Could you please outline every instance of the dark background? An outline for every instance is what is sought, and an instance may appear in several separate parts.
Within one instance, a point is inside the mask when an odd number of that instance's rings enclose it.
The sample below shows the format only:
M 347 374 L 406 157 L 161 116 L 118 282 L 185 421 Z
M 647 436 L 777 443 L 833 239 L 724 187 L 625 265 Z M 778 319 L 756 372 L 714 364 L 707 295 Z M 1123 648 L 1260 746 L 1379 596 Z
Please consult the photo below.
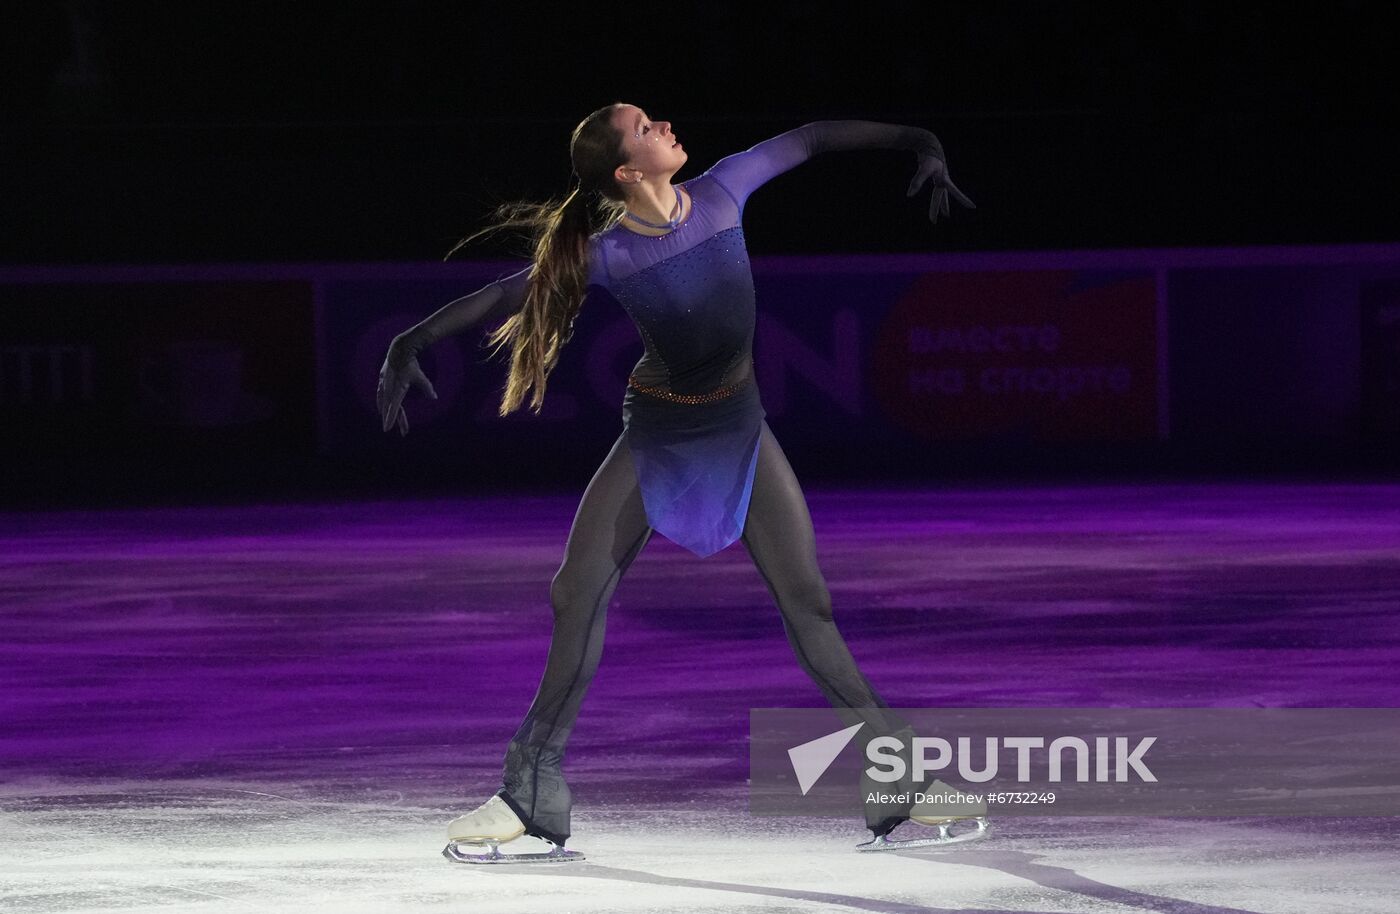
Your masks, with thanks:
M 558 4 L 386 3 L 128 3 L 73 0 L 7 3 L 0 29 L 0 267 L 435 262 L 504 200 L 557 198 L 569 189 L 568 134 L 590 110 L 620 99 L 671 122 L 691 156 L 677 181 L 697 175 L 719 158 L 814 119 L 857 118 L 925 126 L 941 137 L 955 181 L 979 206 L 928 225 L 925 192 L 915 206 L 903 197 L 911 160 L 898 151 L 822 156 L 763 188 L 748 209 L 745 227 L 750 254 L 1050 250 L 1387 242 L 1400 240 L 1392 6 L 1378 3 L 860 3 Z M 456 442 L 417 437 L 370 466 L 313 454 L 314 427 L 264 428 L 266 440 L 212 435 L 165 449 L 158 434 L 134 443 L 167 459 L 115 462 L 127 442 L 66 454 L 62 424 L 43 462 L 21 446 L 7 451 L 8 499 L 42 502 L 385 487 L 580 486 L 617 432 L 615 418 L 582 439 L 538 447 L 538 459 L 493 464 L 467 428 Z M 1238 430 L 1239 398 L 1216 412 L 1174 415 L 1173 439 L 1134 447 L 929 448 L 920 477 L 1227 473 L 1232 474 L 1394 472 L 1395 422 L 1381 434 L 1285 428 L 1253 439 Z M 1172 320 L 1171 373 L 1195 357 L 1194 373 L 1172 378 L 1172 393 L 1233 387 L 1240 364 L 1263 380 L 1273 350 L 1304 366 L 1356 348 L 1355 317 L 1290 325 L 1267 295 L 1221 314 L 1233 337 L 1212 336 L 1214 301 L 1205 292 Z M 316 356 L 302 324 L 277 369 L 303 386 L 294 395 L 310 404 Z M 522 254 L 519 238 L 482 240 L 454 259 L 498 262 Z M 845 474 L 816 454 L 801 457 L 804 480 Z M 7 322 L 38 300 L 18 285 L 9 292 Z M 0 416 L 18 437 L 30 419 L 4 403 Z M 442 297 L 401 306 L 426 315 Z M 100 401 L 72 420 L 89 429 Z M 1394 416 L 1394 404 L 1370 405 L 1370 415 Z M 146 342 L 115 326 L 132 351 Z M 1335 325 L 1342 336 L 1319 338 L 1314 328 Z M 432 450 L 439 462 L 407 464 Z
M 679 181 L 727 154 L 812 119 L 851 117 L 921 125 L 944 140 L 952 175 L 978 205 L 933 230 L 893 189 L 868 186 L 833 156 L 765 190 L 749 231 L 754 252 L 1116 247 L 1396 240 L 1398 234 L 1392 5 L 1377 3 L 857 3 L 564 4 L 15 2 L 4 34 L 4 227 L 0 261 L 11 263 L 379 260 L 438 259 L 501 198 L 545 198 L 568 188 L 568 131 L 593 108 L 622 99 L 672 122 L 692 156 Z M 804 219 L 778 215 L 800 202 Z M 464 256 L 491 256 L 489 245 Z

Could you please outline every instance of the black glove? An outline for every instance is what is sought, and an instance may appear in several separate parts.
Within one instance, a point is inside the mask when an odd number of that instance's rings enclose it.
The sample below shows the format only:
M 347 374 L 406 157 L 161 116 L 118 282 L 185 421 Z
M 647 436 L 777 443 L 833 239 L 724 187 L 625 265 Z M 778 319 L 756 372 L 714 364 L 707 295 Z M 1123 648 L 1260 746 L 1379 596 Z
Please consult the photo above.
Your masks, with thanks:
M 774 169 L 789 168 L 798 161 L 828 151 L 886 148 L 906 149 L 916 153 L 918 161 L 916 172 L 910 183 L 907 196 L 912 197 L 928 179 L 932 177 L 933 191 L 929 212 L 930 220 L 936 224 L 938 213 L 950 214 L 948 199 L 949 193 L 964 206 L 976 208 L 974 203 L 955 186 L 948 175 L 946 156 L 940 140 L 929 130 L 913 126 L 861 120 L 824 120 L 810 123 L 757 146 L 749 152 L 766 151 L 768 155 L 758 160 L 771 159 L 778 163 L 759 170 L 759 176 L 773 173 Z M 760 178 L 737 183 L 754 186 L 765 178 Z
M 936 224 L 939 213 L 950 215 L 948 200 L 949 193 L 961 204 L 970 208 L 976 208 L 975 204 L 955 186 L 948 173 L 945 161 L 940 150 L 938 154 L 923 152 L 919 153 L 917 170 L 910 184 L 907 196 L 911 197 L 915 195 L 926 180 L 932 178 L 933 191 L 930 202 L 929 219 Z

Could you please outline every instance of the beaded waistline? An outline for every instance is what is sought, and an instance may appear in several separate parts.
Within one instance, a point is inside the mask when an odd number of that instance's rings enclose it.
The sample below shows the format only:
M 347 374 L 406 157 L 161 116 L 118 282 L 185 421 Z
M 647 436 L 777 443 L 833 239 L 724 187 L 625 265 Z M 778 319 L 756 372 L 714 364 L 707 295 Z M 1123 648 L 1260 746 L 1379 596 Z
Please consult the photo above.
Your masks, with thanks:
M 661 388 L 642 385 L 629 375 L 628 385 L 631 389 L 673 402 L 689 404 L 698 404 L 710 402 L 728 397 L 741 389 L 752 380 L 751 376 L 735 384 L 719 388 L 703 394 L 693 395 L 678 394 Z

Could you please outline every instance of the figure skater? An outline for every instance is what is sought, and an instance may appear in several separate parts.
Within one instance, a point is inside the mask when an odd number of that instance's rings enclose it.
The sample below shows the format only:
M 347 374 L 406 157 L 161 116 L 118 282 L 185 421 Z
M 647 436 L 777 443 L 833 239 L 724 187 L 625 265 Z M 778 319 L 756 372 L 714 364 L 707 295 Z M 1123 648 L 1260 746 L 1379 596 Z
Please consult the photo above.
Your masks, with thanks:
M 751 349 L 755 324 L 755 294 L 742 226 L 743 209 L 754 190 L 820 152 L 886 148 L 909 150 L 918 158 L 907 196 L 931 182 L 930 221 L 949 211 L 948 197 L 975 206 L 951 181 L 940 141 L 926 129 L 858 120 L 826 120 L 806 124 L 722 159 L 698 177 L 671 183 L 689 157 L 669 122 L 654 120 L 638 106 L 617 102 L 590 113 L 572 132 L 573 189 L 561 202 L 504 204 L 496 210 L 497 222 L 459 242 L 510 226 L 533 230 L 531 265 L 448 304 L 392 341 L 380 373 L 377 400 L 384 431 L 410 429 L 403 402 L 410 386 L 437 397 L 416 356 L 443 337 L 504 320 L 484 340 L 497 351 L 510 344 L 510 371 L 498 413 L 506 417 L 531 393 L 530 406 L 538 414 L 551 371 L 586 299 L 623 308 L 639 329 L 645 351 L 631 372 L 622 408 L 623 429 L 587 486 L 577 510 L 550 593 L 554 628 L 538 693 L 504 753 L 503 786 L 485 804 L 449 824 L 448 858 L 465 862 L 515 862 L 583 858 L 563 845 L 570 836 L 571 793 L 561 771 L 564 750 L 603 648 L 606 607 L 620 580 L 655 530 L 703 558 L 741 539 L 781 612 L 786 634 L 800 664 L 844 720 L 869 723 L 868 735 L 896 733 L 903 726 L 861 673 L 833 620 L 830 595 L 817 562 L 812 524 L 802 490 L 767 422 L 754 379 Z M 875 834 L 864 850 L 901 845 L 885 838 L 911 810 L 866 804 L 866 825 Z

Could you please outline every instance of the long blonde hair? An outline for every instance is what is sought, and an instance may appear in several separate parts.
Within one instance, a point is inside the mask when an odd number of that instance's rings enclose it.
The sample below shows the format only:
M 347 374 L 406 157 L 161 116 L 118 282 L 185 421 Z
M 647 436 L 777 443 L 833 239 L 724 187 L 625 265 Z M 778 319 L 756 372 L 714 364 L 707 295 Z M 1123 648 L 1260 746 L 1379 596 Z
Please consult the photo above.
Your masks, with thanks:
M 615 223 L 625 210 L 623 192 L 616 182 L 615 170 L 627 160 L 622 151 L 623 133 L 611 124 L 611 115 L 623 103 L 615 102 L 591 113 L 575 127 L 569 144 L 575 179 L 573 188 L 563 200 L 550 199 L 542 203 L 511 201 L 495 207 L 491 224 L 459 241 L 444 259 L 477 237 L 509 228 L 525 228 L 531 237 L 532 264 L 523 306 L 486 337 L 494 356 L 508 343 L 511 349 L 510 371 L 498 414 L 503 417 L 519 408 L 532 387 L 531 407 L 537 415 L 541 410 L 548 376 L 556 365 L 562 348 L 572 336 L 572 328 L 583 302 L 588 276 L 588 243 L 594 219 L 592 196 L 598 196 L 597 206 L 605 224 Z

